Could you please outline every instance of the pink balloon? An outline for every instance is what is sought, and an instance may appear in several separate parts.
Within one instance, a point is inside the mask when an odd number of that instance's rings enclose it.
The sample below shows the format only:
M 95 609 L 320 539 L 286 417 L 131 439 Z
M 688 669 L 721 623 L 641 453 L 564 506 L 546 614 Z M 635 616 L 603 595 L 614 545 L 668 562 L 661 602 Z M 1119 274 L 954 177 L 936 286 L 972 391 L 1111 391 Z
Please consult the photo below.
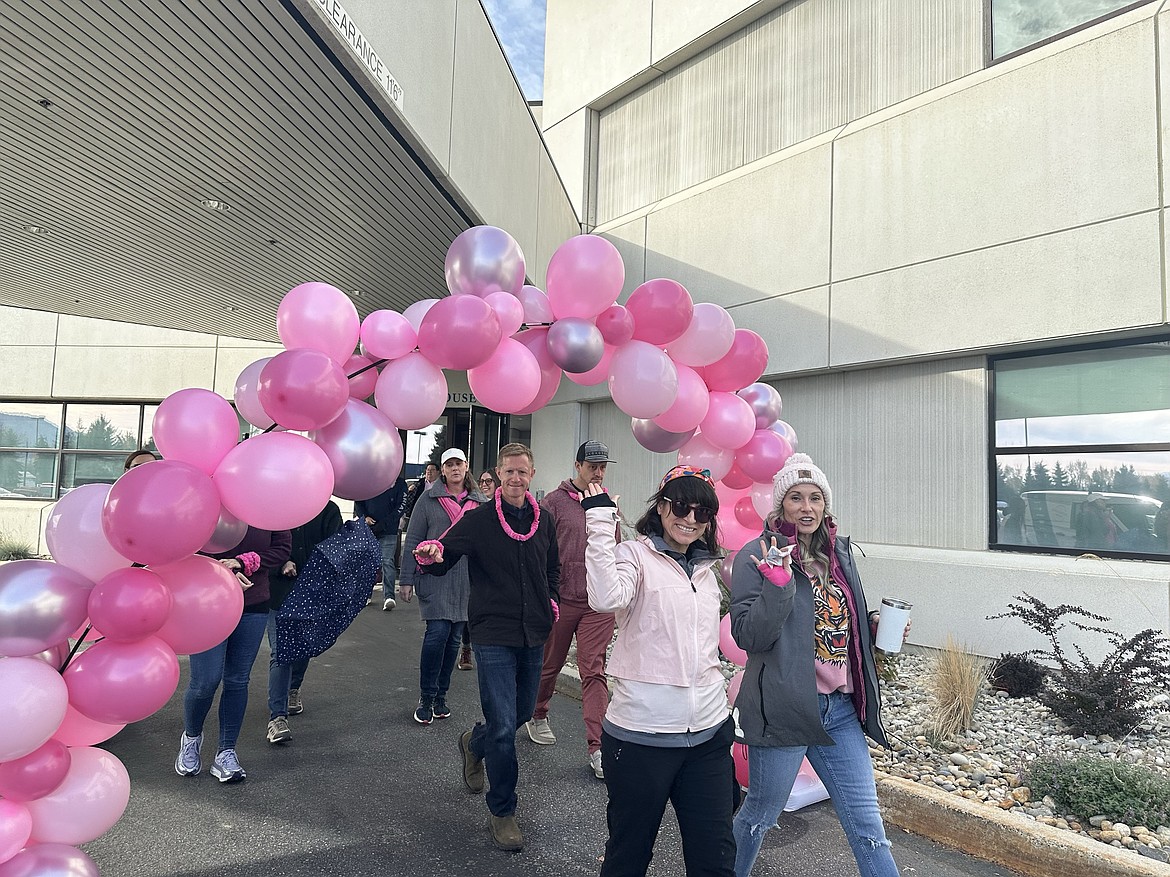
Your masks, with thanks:
M 239 545 L 246 533 L 248 524 L 238 518 L 225 508 L 221 507 L 215 530 L 211 536 L 200 550 L 201 553 L 210 554 L 217 554 L 225 552 Z
M 676 451 L 684 445 L 693 435 L 693 430 L 681 433 L 668 432 L 657 425 L 650 419 L 631 418 L 631 430 L 634 437 L 643 448 L 655 453 L 665 453 Z
M 769 384 L 756 382 L 740 390 L 736 393 L 750 404 L 755 414 L 755 424 L 757 429 L 766 429 L 781 417 L 783 406 L 782 399 L 778 391 Z
M 762 519 L 766 521 L 773 513 L 775 509 L 773 484 L 769 481 L 765 483 L 757 483 L 752 485 L 751 492 L 754 507 Z
M 277 423 L 291 430 L 305 431 L 320 428 L 339 416 L 349 398 L 349 386 L 344 369 L 319 350 L 299 348 L 282 352 L 274 357 L 261 371 L 258 393 L 261 404 Z
M 220 510 L 220 499 L 210 476 L 190 464 L 178 461 L 164 460 L 132 469 L 122 475 L 110 490 L 102 512 L 102 526 L 108 541 L 119 553 L 140 564 L 157 564 L 171 562 L 196 551 L 205 544 L 215 530 Z
M 771 431 L 775 432 L 786 440 L 794 452 L 798 449 L 798 438 L 796 432 L 791 425 L 781 419 L 766 427 Z
M 51 792 L 65 779 L 71 760 L 69 749 L 59 741 L 50 739 L 40 747 L 23 757 L 0 764 L 0 797 L 14 801 L 27 801 L 42 797 Z M 5 857 L 0 849 L 0 862 Z M 0 816 L 0 826 L 5 821 Z
M 176 689 L 179 678 L 179 668 L 175 653 L 164 641 L 154 635 L 134 642 L 117 642 L 107 638 L 75 657 L 63 675 L 68 686 L 70 703 L 84 715 L 104 723 L 132 723 L 150 716 L 164 705 Z
M 89 596 L 89 613 L 91 621 L 102 630 L 106 638 L 113 641 L 126 642 L 138 640 L 157 632 L 166 620 L 172 608 L 172 596 L 156 573 L 143 568 L 129 568 L 111 573 L 98 582 Z
M 546 274 L 546 289 L 553 315 L 558 319 L 569 317 L 593 318 L 615 302 L 624 284 L 624 267 L 619 251 L 607 240 L 599 236 L 586 234 L 570 238 L 558 247 L 551 258 Z
M 215 467 L 240 439 L 240 426 L 235 412 L 224 398 L 209 390 L 198 388 L 188 388 L 173 393 L 162 401 L 153 418 L 153 436 L 164 459 L 186 462 L 209 475 Z
M 758 380 L 768 365 L 768 352 L 766 344 L 758 334 L 748 329 L 737 329 L 734 334 L 732 345 L 728 353 L 714 363 L 703 368 L 701 373 L 709 389 L 715 391 L 734 392 L 747 386 Z
M 676 362 L 692 366 L 705 366 L 714 363 L 727 354 L 733 343 L 735 328 L 733 319 L 725 309 L 715 304 L 703 302 L 694 305 L 692 319 L 683 334 L 669 344 L 667 351 Z
M 509 337 L 519 331 L 524 321 L 524 306 L 516 296 L 508 292 L 497 291 L 486 295 L 485 299 L 495 312 L 500 323 L 502 336 Z
M 733 450 L 746 444 L 754 434 L 754 414 L 749 403 L 732 393 L 720 392 L 710 392 L 709 397 L 709 405 L 708 412 L 700 425 L 701 430 L 708 440 L 717 446 Z
M 484 363 L 496 350 L 502 337 L 500 322 L 490 304 L 475 295 L 457 295 L 439 300 L 428 312 L 421 325 L 418 335 L 419 351 L 430 361 L 441 368 L 465 370 Z
M 415 302 L 408 306 L 403 313 L 404 316 L 417 335 L 423 320 L 431 307 L 439 301 L 439 299 L 433 298 L 427 298 Z
M 128 567 L 131 561 L 119 554 L 110 544 L 101 526 L 101 512 L 111 485 L 94 483 L 80 486 L 65 494 L 52 508 L 46 524 L 45 537 L 48 550 L 58 564 L 76 571 L 95 581 L 113 570 Z
M 683 432 L 696 429 L 706 416 L 709 406 L 709 395 L 705 383 L 694 369 L 676 364 L 676 371 L 678 378 L 678 390 L 675 400 L 667 410 L 653 419 L 656 425 L 671 432 Z
M 264 409 L 258 397 L 258 387 L 261 373 L 265 365 L 271 361 L 272 357 L 266 357 L 255 361 L 244 368 L 237 377 L 233 397 L 238 412 L 248 422 L 260 429 L 268 429 L 274 425 L 274 421 Z
M 757 531 L 761 530 L 763 526 L 763 520 L 755 510 L 752 499 L 750 495 L 741 497 L 735 502 L 734 509 L 735 518 L 740 525 L 745 528 L 750 530 Z
M 343 367 L 343 372 L 347 376 L 350 398 L 364 400 L 372 396 L 379 372 L 374 365 L 374 361 L 365 355 L 355 354 L 348 359 Z
M 656 345 L 664 345 L 680 337 L 690 324 L 693 314 L 693 301 L 688 291 L 677 281 L 664 278 L 658 278 L 647 281 L 636 288 L 626 302 L 626 307 L 634 321 L 634 338 Z
M 555 319 L 547 297 L 543 291 L 531 285 L 525 285 L 517 295 L 523 306 L 525 323 L 530 324 L 551 323 Z
M 624 344 L 633 339 L 635 325 L 633 317 L 626 308 L 621 305 L 615 304 L 605 310 L 597 317 L 596 324 L 605 343 L 616 347 Z
M 284 346 L 290 350 L 306 348 L 323 352 L 337 364 L 343 363 L 353 353 L 358 342 L 360 323 L 357 311 L 351 300 L 340 290 L 328 284 L 317 282 L 307 282 L 296 286 L 284 296 L 278 307 L 277 318 L 277 332 Z
M 701 433 L 697 433 L 679 450 L 678 459 L 679 464 L 691 465 L 709 470 L 713 481 L 718 482 L 727 474 L 734 460 L 734 455 L 732 451 L 716 446 L 706 439 Z
M 368 499 L 381 493 L 394 484 L 402 468 L 404 456 L 401 438 L 393 423 L 380 411 L 366 403 L 351 399 L 340 417 L 328 425 L 310 434 L 309 438 L 324 451 L 330 462 L 335 476 L 333 495 L 348 499 Z
M 323 450 L 305 437 L 290 433 L 269 433 L 251 438 L 240 444 L 227 455 L 212 477 L 224 505 L 230 512 L 254 527 L 267 530 L 292 529 L 313 519 L 328 502 L 334 488 L 334 474 L 328 457 Z M 204 543 L 214 527 L 214 522 L 199 545 Z M 153 468 L 146 465 L 139 470 Z
M 546 342 L 547 351 L 555 363 L 569 374 L 579 374 L 587 372 L 597 367 L 604 355 L 606 345 L 599 330 L 591 321 L 581 318 L 563 318 L 555 321 L 548 331 Z
M 28 847 L 17 854 L 4 865 L 0 867 L 0 877 L 99 877 L 99 871 L 92 858 L 72 845 L 39 843 Z
M 442 370 L 419 352 L 413 352 L 385 366 L 379 377 L 374 394 L 376 406 L 397 428 L 408 430 L 420 429 L 434 423 L 441 415 L 447 404 L 448 385 Z
M 32 818 L 27 808 L 16 800 L 0 800 L 0 876 L 4 872 L 3 863 L 8 862 L 19 853 L 28 841 L 32 830 Z M 30 872 L 30 877 L 35 877 L 37 872 Z
M 769 429 L 757 429 L 750 440 L 736 451 L 736 463 L 743 473 L 755 482 L 770 482 L 774 476 L 783 466 L 792 453 L 792 449 L 784 438 Z
M 760 535 L 760 530 L 757 528 L 753 529 L 744 527 L 737 521 L 732 513 L 730 519 L 721 519 L 719 532 L 720 544 L 725 550 L 739 550 L 748 545 L 757 543 Z
M 126 726 L 122 723 L 109 724 L 95 721 L 83 715 L 71 705 L 67 705 L 65 717 L 51 738 L 71 747 L 96 745 L 113 737 Z
M 223 642 L 239 622 L 243 608 L 243 591 L 233 573 L 216 560 L 198 554 L 168 565 L 153 569 L 172 593 L 173 604 L 170 616 L 156 635 L 178 654 L 192 654 L 205 651 Z
M 721 481 L 728 486 L 735 489 L 750 488 L 753 483 L 753 479 L 745 474 L 740 468 L 737 463 L 733 463 L 730 469 Z
M 512 338 L 505 338 L 501 342 L 497 351 L 483 364 L 468 370 L 468 380 L 470 388 L 481 404 L 494 411 L 501 413 L 515 413 L 529 406 L 540 390 L 542 377 L 540 363 L 524 344 Z
M 519 245 L 508 233 L 496 227 L 484 225 L 469 228 L 456 237 L 448 249 L 444 264 L 446 284 L 453 295 L 467 294 L 484 297 L 500 289 L 513 295 L 519 291 L 524 281 L 525 271 L 525 260 Z
M 601 360 L 596 367 L 582 373 L 565 373 L 565 377 L 574 383 L 583 386 L 595 386 L 608 380 L 613 358 L 616 354 L 617 348 L 606 344 Z
M 3 720 L 0 724 L 0 763 L 24 757 L 42 746 L 53 734 L 64 717 L 69 695 L 59 671 L 32 657 L 10 657 L 0 660 L 0 702 L 3 706 Z
M 644 341 L 632 341 L 616 350 L 610 367 L 609 386 L 611 397 L 619 409 L 632 417 L 653 418 L 665 412 L 676 399 L 678 388 L 678 377 L 674 364 L 662 350 Z
M 93 642 L 104 637 L 97 627 L 91 624 L 87 617 L 78 625 L 73 633 L 69 635 L 69 639 L 76 640 L 81 640 L 84 642 Z M 88 604 L 88 593 L 86 599 Z
M 412 351 L 417 346 L 417 330 L 405 315 L 392 310 L 377 310 L 369 314 L 362 323 L 360 333 L 362 347 L 365 353 L 373 359 L 396 359 Z
M 737 670 L 730 680 L 727 692 L 727 696 L 730 707 L 734 707 L 737 698 L 742 684 L 744 674 L 744 670 Z
M 26 804 L 32 816 L 33 825 L 31 839 L 39 843 L 79 844 L 96 839 L 113 826 L 123 813 L 129 801 L 130 785 L 128 773 L 119 759 L 107 751 L 89 747 L 77 747 L 72 750 L 70 768 L 63 782 L 50 794 Z
M 724 587 L 730 590 L 732 582 L 734 561 L 739 551 L 732 550 L 726 553 L 720 563 L 720 573 L 721 581 Z
M 726 659 L 732 663 L 744 667 L 747 662 L 747 654 L 734 640 L 731 630 L 731 617 L 729 612 L 721 618 L 719 628 L 719 647 Z
M 39 653 L 64 640 L 86 617 L 88 597 L 93 584 L 79 573 L 50 561 L 27 559 L 0 564 L 0 656 L 27 656 Z
M 736 780 L 741 787 L 745 789 L 749 787 L 749 779 L 750 775 L 749 764 L 749 751 L 747 746 L 741 743 L 737 742 L 732 745 L 732 750 L 733 762 Z
M 540 327 L 522 331 L 515 336 L 516 340 L 528 348 L 539 364 L 541 373 L 541 385 L 533 401 L 515 413 L 520 414 L 530 414 L 542 408 L 550 402 L 556 394 L 563 374 L 561 369 L 552 359 L 546 344 L 548 328 Z

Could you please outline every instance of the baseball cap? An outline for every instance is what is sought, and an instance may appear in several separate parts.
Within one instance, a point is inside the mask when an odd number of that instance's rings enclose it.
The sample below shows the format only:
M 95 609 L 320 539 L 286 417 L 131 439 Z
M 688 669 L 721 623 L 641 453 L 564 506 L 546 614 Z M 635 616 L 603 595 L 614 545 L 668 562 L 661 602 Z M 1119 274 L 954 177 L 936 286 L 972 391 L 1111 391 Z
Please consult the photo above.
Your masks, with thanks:
M 467 463 L 467 457 L 462 450 L 455 448 L 446 450 L 442 453 L 440 463 L 443 464 L 452 459 L 457 459 Z
M 612 462 L 616 462 L 609 457 L 609 449 L 605 444 L 599 441 L 591 440 L 582 444 L 578 449 L 576 456 L 576 462 L 591 462 L 595 463 Z

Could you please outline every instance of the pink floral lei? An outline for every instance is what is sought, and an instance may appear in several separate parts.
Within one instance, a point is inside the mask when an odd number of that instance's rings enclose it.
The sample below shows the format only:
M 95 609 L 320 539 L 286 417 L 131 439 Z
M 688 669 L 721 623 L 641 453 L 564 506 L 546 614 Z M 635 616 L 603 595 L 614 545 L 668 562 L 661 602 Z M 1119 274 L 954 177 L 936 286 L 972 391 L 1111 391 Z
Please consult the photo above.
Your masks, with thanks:
M 495 496 L 495 506 L 499 522 L 507 535 L 516 541 L 525 542 L 529 540 L 536 534 L 540 520 L 540 507 L 530 492 L 526 491 L 525 496 L 528 502 L 530 502 L 534 510 L 534 518 L 530 531 L 526 534 L 517 533 L 507 523 L 502 507 L 502 489 L 497 489 Z

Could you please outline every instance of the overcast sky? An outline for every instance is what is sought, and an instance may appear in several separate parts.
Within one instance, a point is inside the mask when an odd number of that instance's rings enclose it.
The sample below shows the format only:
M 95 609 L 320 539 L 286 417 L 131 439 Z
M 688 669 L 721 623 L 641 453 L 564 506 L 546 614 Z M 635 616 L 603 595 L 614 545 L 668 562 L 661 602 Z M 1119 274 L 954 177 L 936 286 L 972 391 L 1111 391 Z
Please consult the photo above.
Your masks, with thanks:
M 525 97 L 528 101 L 541 101 L 543 93 L 544 39 L 546 5 L 545 0 L 482 0 L 520 84 Z

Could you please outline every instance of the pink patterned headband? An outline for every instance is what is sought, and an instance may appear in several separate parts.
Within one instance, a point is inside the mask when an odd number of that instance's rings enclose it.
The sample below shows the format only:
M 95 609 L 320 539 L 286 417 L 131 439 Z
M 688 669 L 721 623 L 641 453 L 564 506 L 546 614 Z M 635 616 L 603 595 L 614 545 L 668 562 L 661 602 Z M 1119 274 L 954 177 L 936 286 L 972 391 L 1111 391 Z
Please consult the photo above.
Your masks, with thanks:
M 658 489 L 660 493 L 667 483 L 678 478 L 687 477 L 693 477 L 698 478 L 706 482 L 714 488 L 714 483 L 711 477 L 710 470 L 689 465 L 680 465 L 671 469 L 663 476 Z

